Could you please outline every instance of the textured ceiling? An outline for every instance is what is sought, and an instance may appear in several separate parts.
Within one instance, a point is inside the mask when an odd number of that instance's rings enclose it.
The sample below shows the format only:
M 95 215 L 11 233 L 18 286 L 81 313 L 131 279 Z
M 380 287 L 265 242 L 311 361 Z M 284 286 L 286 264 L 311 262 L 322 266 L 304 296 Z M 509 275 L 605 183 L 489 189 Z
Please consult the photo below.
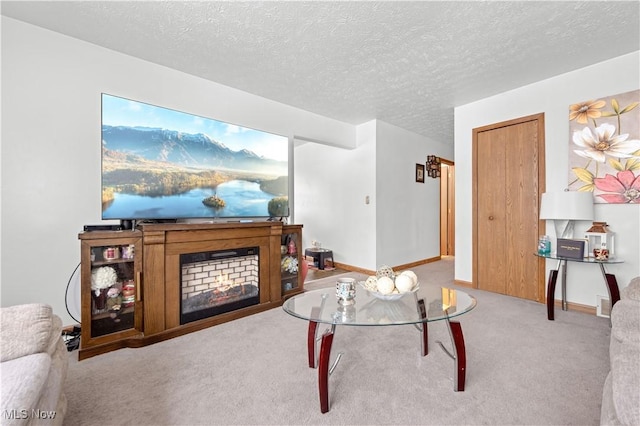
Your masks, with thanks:
M 453 111 L 454 107 L 634 51 L 640 50 L 640 1 L 539 2 L 518 1 L 319 2 L 130 1 L 126 2 L 94 1 L 68 2 L 1 1 L 2 14 L 114 50 L 341 121 L 357 124 L 376 118 L 444 143 L 453 143 Z

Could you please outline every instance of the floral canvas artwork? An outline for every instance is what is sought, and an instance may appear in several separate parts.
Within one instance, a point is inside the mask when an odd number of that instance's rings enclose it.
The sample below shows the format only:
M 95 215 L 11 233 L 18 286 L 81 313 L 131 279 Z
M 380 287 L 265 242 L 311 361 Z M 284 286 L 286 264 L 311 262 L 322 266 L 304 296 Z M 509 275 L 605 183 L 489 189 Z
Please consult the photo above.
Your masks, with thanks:
M 604 98 L 577 103 L 570 106 L 569 111 L 570 136 L 569 151 L 569 190 L 594 192 L 594 203 L 627 204 L 640 204 L 640 89 Z

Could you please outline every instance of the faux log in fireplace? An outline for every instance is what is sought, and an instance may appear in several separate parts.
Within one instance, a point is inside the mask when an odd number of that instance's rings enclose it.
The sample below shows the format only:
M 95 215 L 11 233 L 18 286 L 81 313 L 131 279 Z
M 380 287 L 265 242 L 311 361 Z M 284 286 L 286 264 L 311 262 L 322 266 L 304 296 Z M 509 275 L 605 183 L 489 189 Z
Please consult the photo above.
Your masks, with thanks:
M 180 259 L 181 266 L 180 307 L 180 323 L 184 324 L 254 305 L 259 304 L 259 247 L 254 247 L 229 250 L 224 250 L 187 254 L 181 254 Z

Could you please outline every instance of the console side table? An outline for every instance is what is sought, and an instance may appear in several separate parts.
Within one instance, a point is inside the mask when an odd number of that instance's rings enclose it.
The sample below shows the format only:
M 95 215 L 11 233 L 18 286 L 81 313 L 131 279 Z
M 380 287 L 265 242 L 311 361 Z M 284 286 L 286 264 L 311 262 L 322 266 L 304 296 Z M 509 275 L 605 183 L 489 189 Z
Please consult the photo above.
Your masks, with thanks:
M 591 257 L 578 259 L 570 258 L 560 257 L 555 254 L 543 255 L 535 253 L 538 256 L 547 259 L 557 260 L 558 264 L 556 268 L 551 270 L 549 275 L 547 289 L 547 306 L 548 320 L 554 320 L 554 298 L 557 279 L 559 270 L 562 268 L 562 277 L 561 281 L 562 291 L 562 310 L 567 310 L 566 291 L 567 262 L 573 262 L 595 264 L 599 264 L 608 291 L 611 303 L 611 308 L 620 298 L 619 289 L 615 275 L 606 272 L 605 265 L 623 263 L 624 261 L 617 258 L 613 258 L 606 260 L 597 260 Z

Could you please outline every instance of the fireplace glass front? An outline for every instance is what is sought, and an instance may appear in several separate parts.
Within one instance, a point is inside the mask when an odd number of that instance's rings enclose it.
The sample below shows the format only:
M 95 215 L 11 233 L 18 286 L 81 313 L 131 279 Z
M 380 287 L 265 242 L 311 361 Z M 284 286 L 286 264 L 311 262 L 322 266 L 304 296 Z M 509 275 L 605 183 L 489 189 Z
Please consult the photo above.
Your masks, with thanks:
M 259 247 L 251 247 L 218 251 L 184 254 L 180 255 L 181 276 L 180 295 L 180 323 L 184 324 L 250 306 L 259 304 Z

